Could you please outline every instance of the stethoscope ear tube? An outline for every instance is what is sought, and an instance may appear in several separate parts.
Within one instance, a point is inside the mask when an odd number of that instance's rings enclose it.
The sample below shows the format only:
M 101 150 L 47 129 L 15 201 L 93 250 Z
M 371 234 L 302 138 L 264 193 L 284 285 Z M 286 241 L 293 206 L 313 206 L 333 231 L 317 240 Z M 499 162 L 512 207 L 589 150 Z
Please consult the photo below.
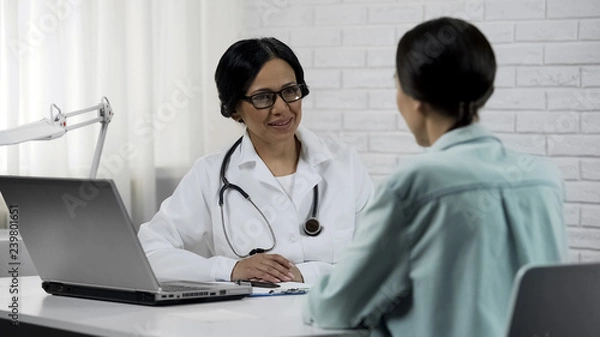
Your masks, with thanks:
M 316 236 L 322 231 L 322 227 L 317 219 L 318 197 L 318 183 L 313 189 L 313 202 L 312 207 L 311 216 L 305 223 L 303 227 L 305 234 L 309 236 Z

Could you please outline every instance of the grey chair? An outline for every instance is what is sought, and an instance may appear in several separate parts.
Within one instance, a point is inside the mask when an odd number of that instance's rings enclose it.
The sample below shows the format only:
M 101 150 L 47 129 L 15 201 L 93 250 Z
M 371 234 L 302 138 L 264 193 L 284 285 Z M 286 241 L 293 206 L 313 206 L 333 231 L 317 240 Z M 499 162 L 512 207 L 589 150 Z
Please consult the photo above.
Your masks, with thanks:
M 591 264 L 570 264 L 543 266 L 524 266 L 517 275 L 513 295 L 512 308 L 506 333 L 506 337 L 557 337 L 561 336 L 594 337 L 600 336 L 600 262 Z

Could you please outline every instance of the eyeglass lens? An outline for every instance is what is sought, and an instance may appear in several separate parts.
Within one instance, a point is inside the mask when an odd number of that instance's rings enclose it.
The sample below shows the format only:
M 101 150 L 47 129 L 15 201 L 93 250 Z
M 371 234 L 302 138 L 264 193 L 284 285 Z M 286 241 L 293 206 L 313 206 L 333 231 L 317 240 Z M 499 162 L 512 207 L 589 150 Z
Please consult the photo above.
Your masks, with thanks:
M 278 95 L 287 103 L 291 103 L 296 101 L 302 98 L 302 93 L 301 89 L 299 85 L 295 85 L 290 87 L 285 88 L 278 92 L 267 92 L 254 95 L 249 98 L 254 107 L 258 109 L 270 107 L 274 105 L 276 99 L 276 95 Z

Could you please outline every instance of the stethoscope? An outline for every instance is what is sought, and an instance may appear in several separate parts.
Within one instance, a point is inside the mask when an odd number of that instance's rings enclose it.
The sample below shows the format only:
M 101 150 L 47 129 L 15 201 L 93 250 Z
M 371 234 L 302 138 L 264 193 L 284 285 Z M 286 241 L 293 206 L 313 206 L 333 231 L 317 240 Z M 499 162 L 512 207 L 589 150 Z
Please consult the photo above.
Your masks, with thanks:
M 225 236 L 227 242 L 234 254 L 241 258 L 244 258 L 259 253 L 267 252 L 273 250 L 276 244 L 276 238 L 274 234 L 272 226 L 267 218 L 261 210 L 256 205 L 245 191 L 239 186 L 229 182 L 225 175 L 232 154 L 242 141 L 243 136 L 237 140 L 225 155 L 221 167 L 220 174 L 220 178 L 223 184 L 219 191 L 219 204 L 223 229 Z M 230 188 L 241 194 L 258 212 L 267 224 L 273 243 L 269 248 L 253 248 L 248 254 L 244 255 L 238 253 L 233 246 L 229 238 L 225 224 L 223 207 L 224 203 L 224 193 Z M 313 187 L 313 199 L 311 216 L 303 225 L 304 233 L 310 236 L 316 236 L 322 231 L 322 227 L 317 219 L 318 199 L 318 184 Z

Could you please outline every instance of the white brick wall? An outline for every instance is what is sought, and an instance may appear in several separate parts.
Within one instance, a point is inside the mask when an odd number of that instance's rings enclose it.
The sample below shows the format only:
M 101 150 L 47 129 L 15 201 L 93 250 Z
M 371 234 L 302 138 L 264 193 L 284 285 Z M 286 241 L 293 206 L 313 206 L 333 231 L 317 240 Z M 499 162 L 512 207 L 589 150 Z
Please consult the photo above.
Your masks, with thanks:
M 423 149 L 416 145 L 396 107 L 393 75 L 397 42 L 405 32 L 424 20 L 444 15 L 460 17 L 476 24 L 493 44 L 499 66 L 494 94 L 481 114 L 481 123 L 498 134 L 508 146 L 536 155 L 547 156 L 560 168 L 566 183 L 567 195 L 565 214 L 571 245 L 570 258 L 576 261 L 600 261 L 600 0 L 594 0 L 357 0 L 300 0 L 292 2 L 273 0 L 246 0 L 241 37 L 274 35 L 292 46 L 303 64 L 312 93 L 304 102 L 304 125 L 323 135 L 333 135 L 353 145 L 361 154 L 376 183 Z
M 339 48 L 315 48 L 314 53 L 314 67 L 325 67 L 329 68 L 334 67 L 338 68 L 351 67 L 363 67 L 366 63 L 366 55 L 365 50 L 361 49 Z M 309 71 L 306 75 L 310 75 Z
M 581 161 L 581 175 L 583 180 L 596 180 L 600 181 L 600 160 L 589 159 L 585 159 Z
M 395 42 L 395 29 L 390 27 L 350 27 L 343 30 L 343 44 L 349 46 L 388 46 Z
M 582 182 L 576 182 L 566 181 L 566 200 L 569 202 L 576 202 L 591 203 L 600 204 L 600 182 L 588 182 L 590 181 Z
M 368 112 L 361 112 L 351 113 L 351 112 L 344 114 L 343 126 L 344 130 L 357 130 L 361 131 L 380 130 L 384 131 L 387 130 L 396 130 L 396 118 L 398 118 L 398 114 L 391 112 L 387 113 L 383 112 L 366 111 Z
M 547 18 L 578 18 L 593 17 L 597 18 L 600 17 L 600 3 L 596 0 L 547 0 Z
M 336 5 L 329 6 L 316 6 L 316 26 L 331 25 L 340 26 L 342 25 L 365 24 L 367 17 L 367 8 L 364 6 Z
M 315 28 L 298 31 L 299 30 L 293 30 L 291 33 L 291 42 L 296 46 L 302 47 L 333 46 L 337 46 L 341 45 L 342 41 L 342 31 L 336 28 L 332 29 L 322 27 L 320 28 Z
M 483 33 L 492 44 L 496 44 L 507 43 L 513 42 L 515 38 L 515 25 L 511 23 L 501 22 L 473 22 Z
M 581 131 L 584 133 L 593 133 L 597 134 L 600 133 L 600 114 L 596 113 L 582 113 L 582 117 L 581 121 L 582 129 Z
M 511 88 L 515 86 L 516 78 L 516 68 L 508 66 L 499 66 L 497 69 L 495 81 L 495 86 L 498 88 Z
M 600 42 L 572 42 L 570 43 L 557 43 L 547 44 L 545 47 L 545 64 L 594 64 L 598 63 L 598 57 L 600 50 Z
M 516 41 L 538 42 L 541 41 L 558 41 L 565 40 L 563 41 L 575 40 L 577 39 L 578 27 L 578 22 L 575 20 L 570 20 L 568 21 L 542 21 L 522 22 L 516 23 Z
M 594 19 L 592 20 L 582 20 L 579 25 L 579 40 L 597 40 L 600 35 L 600 19 Z
M 493 110 L 498 109 L 529 110 L 542 110 L 546 108 L 545 99 L 545 91 L 539 89 L 521 88 L 496 88 L 494 93 L 487 103 L 486 107 Z
M 591 227 L 600 227 L 600 225 L 596 220 L 600 215 L 600 207 L 598 206 L 584 206 L 582 207 L 581 216 L 581 224 L 582 226 Z
M 567 225 L 572 226 L 578 226 L 580 222 L 580 206 L 576 204 L 565 204 L 564 210 L 565 214 L 565 221 Z
M 585 87 L 600 87 L 600 67 L 596 66 L 585 66 L 587 67 L 582 67 L 581 71 L 582 73 L 582 86 Z M 600 36 L 600 32 L 598 35 Z
M 558 167 L 561 170 L 562 176 L 564 180 L 580 180 L 580 162 L 578 158 L 568 158 L 552 157 L 553 161 Z
M 564 66 L 548 67 L 541 66 L 539 67 L 525 67 L 517 69 L 517 85 L 525 87 L 575 87 L 579 86 L 580 80 L 580 68 L 575 66 Z
M 343 71 L 343 88 L 389 88 L 390 83 L 394 84 L 393 70 L 387 69 L 349 69 Z
M 516 120 L 517 132 L 553 133 L 574 133 L 579 131 L 579 114 L 572 112 L 563 112 L 533 111 L 531 112 L 522 112 L 516 115 Z
M 485 18 L 490 21 L 497 20 L 533 19 L 539 19 L 544 18 L 545 12 L 545 0 L 515 0 L 513 1 L 491 1 L 485 2 Z
M 497 132 L 501 132 L 506 133 L 515 131 L 515 127 L 516 113 L 511 111 L 482 111 L 480 118 L 481 123 L 486 127 L 492 131 Z
M 600 252 L 599 252 L 595 250 L 580 250 L 579 261 L 585 263 L 590 263 L 594 262 L 595 263 L 600 262 Z
M 540 45 L 525 43 L 517 43 L 513 44 L 499 44 L 494 49 L 497 58 L 497 62 L 499 66 L 508 65 L 541 65 L 543 61 L 543 47 Z
M 368 7 L 368 24 L 397 24 L 409 22 L 413 22 L 415 19 L 420 20 L 423 16 L 423 6 L 420 4 L 409 4 L 405 5 L 387 5 L 383 6 L 373 5 Z

